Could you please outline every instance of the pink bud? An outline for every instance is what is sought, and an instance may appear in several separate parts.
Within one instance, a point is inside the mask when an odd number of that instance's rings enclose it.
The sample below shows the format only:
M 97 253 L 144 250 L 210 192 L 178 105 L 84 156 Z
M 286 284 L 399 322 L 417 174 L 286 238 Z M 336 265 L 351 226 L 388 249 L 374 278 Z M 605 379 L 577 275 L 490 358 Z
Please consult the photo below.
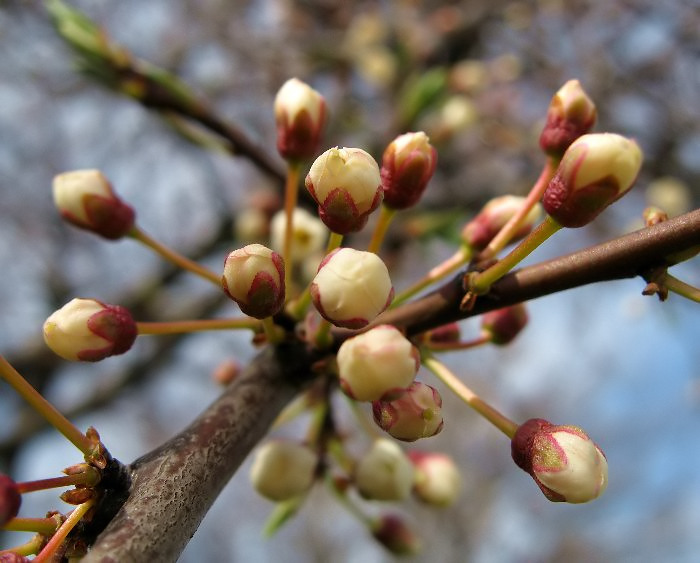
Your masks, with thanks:
M 258 244 L 251 244 L 230 253 L 225 260 L 222 278 L 222 286 L 226 294 L 238 304 L 243 313 L 257 319 L 262 319 L 276 314 L 284 304 L 285 295 L 284 262 L 280 255 L 265 246 Z
M 491 343 L 498 345 L 504 345 L 510 343 L 520 332 L 526 325 L 528 321 L 528 314 L 525 305 L 521 303 L 486 313 L 482 318 L 482 330 L 489 334 Z
M 15 482 L 8 475 L 0 474 L 0 529 L 10 520 L 16 516 L 21 505 L 21 496 Z
M 576 228 L 588 224 L 609 205 L 624 195 L 633 185 L 641 167 L 643 155 L 637 143 L 620 135 L 609 133 L 582 135 L 567 149 L 556 172 L 543 196 L 543 205 L 547 213 L 561 225 L 565 227 Z
M 285 159 L 294 160 L 305 160 L 311 158 L 317 153 L 323 128 L 326 118 L 326 106 L 324 98 L 315 90 L 300 80 L 292 78 L 281 87 L 276 96 L 274 106 L 275 116 L 277 127 L 277 146 L 280 153 Z
M 421 543 L 418 537 L 405 523 L 403 519 L 395 515 L 382 515 L 373 526 L 372 533 L 376 540 L 380 542 L 387 550 L 396 555 L 415 555 L 421 550 Z
M 457 500 L 462 488 L 462 477 L 452 458 L 444 454 L 431 452 L 410 451 L 408 455 L 415 467 L 415 479 L 413 491 L 415 496 L 420 500 L 428 504 L 442 507 L 451 505 Z
M 133 209 L 116 196 L 110 183 L 99 170 L 77 170 L 56 175 L 53 181 L 53 194 L 55 204 L 63 218 L 77 227 L 91 231 L 107 239 L 115 240 L 126 236 L 134 225 L 135 214 Z
M 67 360 L 95 362 L 111 356 L 122 354 L 130 349 L 137 336 L 137 327 L 129 311 L 124 307 L 106 304 L 94 299 L 85 299 L 75 298 L 48 317 L 44 324 L 43 331 L 45 342 L 56 354 Z
M 319 216 L 329 229 L 336 233 L 345 234 L 361 230 L 367 222 L 369 214 L 379 206 L 383 196 L 379 168 L 375 160 L 364 150 L 357 148 L 340 148 L 335 147 L 326 151 L 315 160 L 305 180 L 305 184 L 310 194 L 319 206 Z
M 373 402 L 373 416 L 376 424 L 393 437 L 399 440 L 410 442 L 438 434 L 443 429 L 443 420 L 441 412 L 442 400 L 437 390 L 430 386 L 421 382 L 413 382 L 400 397 L 390 400 L 377 400 Z
M 405 209 L 414 205 L 418 202 L 434 172 L 437 162 L 437 153 L 435 149 L 429 142 L 427 135 L 423 131 L 414 133 L 407 133 L 399 136 L 390 143 L 383 154 L 381 173 L 382 186 L 384 191 L 384 204 L 394 209 Z
M 560 158 L 566 150 L 576 139 L 584 134 L 588 133 L 595 123 L 597 113 L 595 105 L 583 89 L 578 80 L 569 80 L 556 92 L 551 101 L 547 114 L 546 122 L 540 137 L 540 145 L 545 153 Z
M 459 324 L 456 322 L 452 322 L 435 328 L 425 332 L 422 336 L 423 342 L 428 345 L 433 344 L 447 344 L 460 342 L 461 334 Z

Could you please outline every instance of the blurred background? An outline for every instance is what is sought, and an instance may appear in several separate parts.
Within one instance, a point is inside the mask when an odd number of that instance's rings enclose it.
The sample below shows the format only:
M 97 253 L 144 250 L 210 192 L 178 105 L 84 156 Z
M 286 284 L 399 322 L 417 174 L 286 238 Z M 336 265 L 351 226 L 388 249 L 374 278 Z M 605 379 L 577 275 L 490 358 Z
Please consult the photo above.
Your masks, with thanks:
M 567 79 L 578 78 L 599 108 L 597 131 L 613 131 L 637 138 L 647 157 L 637 188 L 587 228 L 560 233 L 527 260 L 530 264 L 639 228 L 643 208 L 654 202 L 675 216 L 699 205 L 700 191 L 700 3 L 696 0 L 668 2 L 575 0 L 434 2 L 424 1 L 347 2 L 340 0 L 149 0 L 76 0 L 70 4 L 83 10 L 134 54 L 181 76 L 224 119 L 238 126 L 277 160 L 272 102 L 279 86 L 293 75 L 305 80 L 325 95 L 330 114 L 326 145 L 360 146 L 380 159 L 384 146 L 400 132 L 424 129 L 439 150 L 439 167 L 419 209 L 400 215 L 392 226 L 386 252 L 399 291 L 452 252 L 461 227 L 489 198 L 503 193 L 526 194 L 544 162 L 537 141 L 551 96 Z M 244 363 L 254 352 L 247 335 L 208 333 L 179 338 L 142 337 L 129 354 L 92 365 L 70 365 L 48 354 L 40 336 L 44 318 L 76 295 L 131 305 L 138 321 L 236 315 L 238 309 L 200 280 L 175 272 L 133 241 L 105 242 L 62 223 L 53 207 L 50 188 L 53 175 L 76 168 L 99 168 L 110 178 L 119 194 L 136 208 L 138 224 L 152 236 L 218 270 L 227 252 L 241 244 L 243 211 L 262 199 L 278 207 L 279 182 L 243 158 L 205 149 L 183 138 L 156 114 L 76 73 L 73 54 L 59 39 L 41 1 L 4 0 L 0 8 L 0 352 L 82 428 L 93 424 L 114 456 L 127 464 L 185 427 L 221 390 L 210 374 L 227 358 Z M 442 389 L 447 420 L 442 434 L 411 447 L 450 452 L 463 471 L 464 491 L 454 507 L 437 511 L 414 504 L 368 508 L 400 512 L 421 534 L 425 549 L 414 561 L 502 563 L 565 561 L 697 561 L 700 502 L 700 445 L 699 309 L 673 294 L 666 303 L 641 295 L 644 283 L 638 279 L 582 288 L 529 303 L 530 326 L 510 347 L 446 355 L 445 360 L 476 391 L 515 421 L 534 417 L 583 426 L 607 453 L 611 480 L 605 496 L 584 506 L 549 504 L 528 476 L 512 464 L 508 440 Z M 299 515 L 270 540 L 260 534 L 273 505 L 250 490 L 247 463 L 224 491 L 183 554 L 181 561 L 381 562 L 393 559 L 319 486 Z M 52 430 L 43 429 L 4 383 L 0 387 L 0 469 L 20 481 L 47 477 L 78 461 L 75 449 Z M 49 509 L 67 510 L 54 493 L 25 495 L 21 516 L 39 516 Z M 675 275 L 698 285 L 698 261 L 678 267 Z M 363 436 L 341 409 L 341 422 L 363 448 Z M 478 334 L 478 318 L 461 323 L 464 337 Z M 304 428 L 292 425 L 275 434 L 301 437 Z M 4 535 L 2 547 L 21 542 L 19 535 Z

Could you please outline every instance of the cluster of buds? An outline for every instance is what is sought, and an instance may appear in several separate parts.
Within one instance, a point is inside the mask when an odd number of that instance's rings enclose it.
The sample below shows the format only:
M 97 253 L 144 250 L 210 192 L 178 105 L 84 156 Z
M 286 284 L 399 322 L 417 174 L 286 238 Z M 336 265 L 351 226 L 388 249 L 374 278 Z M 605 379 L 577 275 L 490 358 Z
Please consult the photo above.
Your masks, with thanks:
M 312 158 L 317 153 L 326 116 L 326 106 L 324 98 L 315 90 L 295 77 L 285 82 L 278 92 L 274 102 L 274 110 L 277 129 L 277 147 L 280 154 L 287 160 L 304 160 Z
M 439 433 L 443 427 L 443 420 L 441 412 L 442 398 L 436 389 L 421 382 L 414 381 L 398 398 L 374 401 L 372 405 L 374 421 L 381 428 L 393 437 L 399 440 L 410 442 L 423 438 L 431 437 Z
M 326 256 L 319 266 L 317 274 L 311 283 L 310 290 L 314 306 L 323 317 L 334 325 L 347 328 L 356 329 L 364 327 L 388 307 L 395 295 L 387 267 L 376 254 L 344 247 L 336 250 Z
M 575 426 L 563 426 L 555 425 L 543 419 L 531 419 L 519 426 L 511 442 L 512 458 L 519 467 L 531 475 L 546 497 L 552 502 L 584 503 L 593 500 L 602 494 L 607 486 L 608 478 L 608 466 L 604 453 L 589 437 L 583 430 Z
M 317 454 L 305 445 L 293 442 L 276 440 L 267 442 L 257 450 L 250 472 L 250 479 L 256 491 L 266 498 L 278 502 L 293 499 L 307 492 L 311 487 L 314 481 L 318 460 Z
M 430 143 L 426 133 L 422 132 L 406 133 L 397 137 L 386 148 L 383 155 L 381 171 L 381 179 L 384 192 L 384 204 L 393 209 L 405 209 L 413 206 L 418 202 L 434 172 L 437 164 L 437 151 Z
M 254 318 L 263 319 L 276 314 L 284 304 L 285 294 L 285 279 L 284 262 L 280 255 L 261 244 L 251 244 L 232 252 L 226 257 L 221 281 L 224 292 L 238 304 L 242 312 Z
M 46 344 L 58 355 L 67 360 L 95 362 L 111 356 L 122 354 L 130 349 L 137 336 L 137 326 L 129 311 L 124 307 L 106 304 L 94 299 L 75 298 L 48 317 L 43 326 L 43 333 Z
M 114 192 L 110 183 L 104 175 L 98 170 L 79 170 L 58 174 L 53 181 L 53 195 L 55 204 L 61 215 L 65 220 L 82 229 L 88 230 L 107 239 L 114 240 L 122 238 L 130 232 L 134 225 L 135 213 L 132 207 L 122 201 Z

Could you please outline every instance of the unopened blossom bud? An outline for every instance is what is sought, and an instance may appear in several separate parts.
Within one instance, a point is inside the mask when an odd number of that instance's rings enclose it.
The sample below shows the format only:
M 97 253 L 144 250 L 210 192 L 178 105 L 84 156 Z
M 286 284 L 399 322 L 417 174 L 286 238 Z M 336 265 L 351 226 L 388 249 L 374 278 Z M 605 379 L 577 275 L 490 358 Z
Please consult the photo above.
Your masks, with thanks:
M 461 338 L 461 333 L 459 324 L 457 322 L 453 322 L 435 328 L 425 332 L 422 336 L 422 341 L 429 346 L 432 344 L 450 344 L 459 342 Z
M 393 209 L 405 209 L 416 204 L 422 195 L 435 170 L 437 162 L 437 151 L 430 143 L 428 137 L 423 131 L 401 135 L 392 141 L 384 151 L 381 170 L 381 177 L 384 194 L 384 204 Z
M 669 218 L 668 214 L 663 210 L 657 207 L 653 206 L 649 206 L 642 211 L 643 218 L 646 226 L 652 226 L 668 220 Z
M 377 208 L 382 201 L 383 193 L 379 168 L 375 160 L 364 150 L 357 148 L 339 148 L 335 147 L 326 151 L 315 160 L 305 180 L 305 184 L 310 194 L 318 205 L 320 218 L 331 231 L 342 235 L 361 230 L 367 222 L 369 214 Z
M 554 425 L 543 419 L 531 419 L 520 425 L 511 442 L 512 458 L 518 466 L 531 475 L 546 497 L 552 502 L 586 503 L 601 495 L 607 486 L 608 478 L 608 466 L 604 453 L 588 436 L 583 430 L 575 426 L 562 426 Z
M 250 472 L 250 477 L 253 487 L 263 496 L 274 501 L 281 501 L 288 500 L 303 494 L 312 486 L 318 461 L 317 455 L 307 446 L 293 442 L 276 440 L 265 443 L 256 452 Z
M 222 278 L 222 286 L 226 294 L 236 302 L 243 313 L 257 319 L 262 319 L 273 315 L 279 311 L 284 304 L 285 290 L 284 262 L 281 256 L 265 246 L 258 244 L 250 244 L 229 254 L 225 260 Z
M 16 516 L 21 505 L 21 497 L 16 482 L 6 475 L 0 473 L 0 529 L 10 520 Z
M 227 385 L 234 381 L 240 374 L 242 370 L 241 363 L 234 359 L 227 359 L 218 364 L 212 373 L 212 379 L 217 383 L 221 385 Z
M 487 247 L 490 242 L 502 228 L 517 212 L 525 202 L 525 197 L 507 195 L 494 198 L 487 202 L 480 212 L 463 228 L 461 238 L 466 245 L 476 251 L 480 251 Z M 537 204 L 530 210 L 509 242 L 520 239 L 528 234 L 539 219 L 542 212 L 541 206 Z
M 318 92 L 302 81 L 295 77 L 286 81 L 277 93 L 274 104 L 274 108 L 277 131 L 277 147 L 281 155 L 287 160 L 305 160 L 314 156 L 318 151 L 320 140 L 326 117 L 326 106 L 324 98 Z
M 551 101 L 548 110 L 545 124 L 539 140 L 542 150 L 549 155 L 560 158 L 571 144 L 579 137 L 589 132 L 595 123 L 597 114 L 595 105 L 583 89 L 578 80 L 569 80 L 556 92 Z
M 483 315 L 481 325 L 483 331 L 489 335 L 491 343 L 498 345 L 505 345 L 511 342 L 527 324 L 529 319 L 527 309 L 523 303 L 514 305 L 489 312 Z
M 328 236 L 328 230 L 318 218 L 302 208 L 296 207 L 293 212 L 292 223 L 291 255 L 293 262 L 301 262 L 308 257 L 324 250 Z M 270 226 L 270 243 L 272 248 L 279 252 L 283 250 L 287 221 L 285 210 L 280 210 L 272 219 Z
M 388 307 L 395 294 L 387 268 L 383 261 L 374 253 L 343 247 L 336 250 L 326 256 L 319 266 L 318 272 L 311 284 L 310 290 L 314 306 L 323 317 L 337 326 L 354 329 L 362 328 Z
M 414 469 L 411 462 L 397 443 L 387 439 L 378 438 L 369 450 L 358 462 L 355 473 L 355 483 L 360 494 L 367 499 L 391 501 L 405 500 L 410 494 L 414 478 Z
M 43 326 L 43 333 L 46 344 L 58 355 L 67 360 L 74 361 L 98 361 L 108 357 L 124 353 L 130 349 L 137 336 L 137 326 L 129 311 L 124 307 L 106 304 L 94 299 L 75 298 L 48 317 Z
M 444 507 L 453 504 L 460 494 L 462 487 L 462 477 L 457 467 L 451 457 L 440 453 L 411 451 L 408 455 L 415 467 L 414 494 L 418 499 L 428 504 Z
M 391 398 L 401 394 L 411 385 L 420 366 L 419 352 L 400 331 L 391 325 L 380 325 L 368 331 L 348 339 L 341 345 L 337 354 L 337 360 L 341 389 L 350 397 L 359 401 L 373 401 L 385 398 Z
M 128 234 L 134 224 L 135 213 L 132 207 L 122 201 L 114 192 L 110 183 L 104 175 L 98 170 L 78 170 L 60 174 L 54 177 L 53 184 L 53 195 L 55 204 L 63 218 L 67 221 L 80 228 L 91 231 L 107 239 L 115 240 L 123 237 Z
M 380 516 L 373 526 L 372 533 L 375 539 L 381 543 L 387 550 L 393 554 L 403 556 L 417 554 L 421 548 L 421 543 L 419 537 L 406 524 L 402 518 L 396 515 L 388 514 Z
M 580 137 L 567 149 L 555 174 L 543 195 L 543 205 L 547 213 L 562 226 L 572 228 L 584 226 L 591 221 L 609 205 L 621 197 L 632 187 L 641 167 L 643 156 L 641 150 L 635 141 L 614 133 L 586 134 Z
M 372 403 L 374 420 L 377 425 L 396 439 L 409 442 L 433 436 L 440 432 L 443 427 L 443 420 L 441 412 L 442 398 L 436 389 L 421 382 L 413 382 L 400 397 L 390 400 L 377 400 Z

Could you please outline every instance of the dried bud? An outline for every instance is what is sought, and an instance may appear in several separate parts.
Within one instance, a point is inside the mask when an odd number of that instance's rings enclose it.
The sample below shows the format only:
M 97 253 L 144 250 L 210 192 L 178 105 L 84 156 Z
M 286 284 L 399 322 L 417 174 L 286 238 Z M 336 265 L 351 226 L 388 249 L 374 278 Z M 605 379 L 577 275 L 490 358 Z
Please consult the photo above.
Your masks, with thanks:
M 10 520 L 16 516 L 21 505 L 21 497 L 16 482 L 6 475 L 0 473 L 0 529 Z
M 491 199 L 482 209 L 462 230 L 462 239 L 466 245 L 477 251 L 483 250 L 503 227 L 517 212 L 525 202 L 525 198 L 517 196 L 507 195 Z M 541 207 L 538 203 L 531 209 L 522 222 L 520 227 L 513 236 L 510 243 L 527 235 L 541 216 Z
M 418 499 L 428 504 L 445 507 L 453 504 L 460 494 L 462 487 L 462 477 L 452 458 L 444 454 L 412 451 L 408 454 L 415 468 L 415 476 L 413 492 Z
M 413 382 L 400 397 L 390 400 L 378 400 L 373 402 L 373 416 L 377 425 L 396 439 L 409 442 L 433 436 L 440 432 L 443 427 L 443 420 L 441 412 L 442 400 L 437 390 L 430 386 L 421 382 Z
M 459 342 L 461 338 L 461 334 L 459 324 L 456 322 L 452 322 L 435 328 L 425 332 L 422 336 L 422 341 L 429 346 L 432 344 L 450 344 Z
M 421 548 L 421 543 L 418 537 L 405 523 L 399 516 L 393 515 L 383 515 L 374 523 L 372 533 L 375 539 L 381 543 L 386 549 L 393 554 L 403 556 L 417 554 Z
M 579 138 L 567 149 L 557 170 L 543 196 L 543 205 L 547 213 L 562 226 L 572 228 L 584 226 L 591 221 L 609 205 L 624 195 L 632 186 L 641 167 L 643 155 L 636 142 L 620 135 L 609 133 L 583 135 Z
M 93 488 L 76 488 L 63 492 L 60 496 L 61 500 L 69 504 L 78 505 L 88 501 L 96 497 L 97 493 Z
M 280 255 L 265 246 L 258 244 L 251 244 L 230 253 L 225 260 L 222 278 L 222 286 L 226 294 L 236 302 L 243 313 L 257 319 L 262 319 L 273 315 L 279 311 L 284 303 L 285 295 L 284 262 Z
M 260 447 L 257 451 L 251 467 L 250 478 L 255 489 L 263 496 L 274 501 L 284 501 L 298 496 L 304 493 L 312 486 L 318 461 L 317 456 L 309 447 L 295 442 L 279 441 L 269 441 Z
M 540 137 L 540 145 L 543 151 L 551 156 L 560 158 L 571 144 L 579 137 L 589 132 L 595 123 L 597 114 L 595 105 L 583 89 L 578 80 L 569 80 L 556 92 L 551 101 L 547 114 L 546 122 Z
M 368 331 L 348 339 L 341 345 L 337 354 L 337 360 L 341 389 L 352 398 L 359 401 L 372 401 L 384 398 L 392 398 L 404 392 L 412 383 L 420 365 L 418 350 L 403 335 L 399 330 L 390 325 L 380 325 Z
M 302 208 L 295 208 L 293 212 L 292 225 L 291 259 L 295 262 L 299 262 L 324 250 L 328 236 L 328 231 L 324 225 L 318 218 Z M 270 241 L 272 248 L 280 253 L 283 249 L 287 221 L 285 211 L 281 209 L 273 218 L 270 225 Z
M 414 205 L 418 202 L 434 172 L 437 162 L 437 153 L 425 133 L 421 132 L 407 133 L 399 136 L 390 143 L 384 152 L 381 170 L 381 179 L 384 192 L 384 204 L 393 209 L 405 209 Z
M 528 314 L 525 305 L 521 303 L 493 311 L 487 313 L 483 315 L 481 324 L 482 330 L 490 336 L 490 342 L 497 345 L 505 345 L 511 342 L 520 332 L 526 325 L 528 321 Z
M 646 226 L 652 226 L 663 222 L 668 220 L 669 218 L 668 214 L 663 210 L 654 206 L 650 206 L 645 208 L 642 215 Z
M 336 326 L 357 329 L 365 326 L 388 307 L 395 294 L 386 265 L 376 254 L 344 247 L 336 250 L 326 256 L 319 266 L 318 272 L 311 284 L 310 289 L 314 305 L 321 315 Z
M 111 356 L 122 354 L 130 349 L 137 336 L 137 327 L 129 311 L 124 307 L 106 304 L 94 299 L 75 298 L 48 317 L 43 326 L 44 340 L 52 351 L 66 360 L 95 362 Z
M 312 158 L 318 151 L 320 140 L 326 117 L 326 106 L 324 98 L 317 91 L 298 79 L 293 78 L 286 81 L 277 93 L 274 104 L 275 119 L 277 126 L 277 147 L 281 155 L 287 160 L 304 160 Z
M 601 495 L 607 486 L 608 476 L 608 465 L 604 454 L 582 429 L 575 426 L 557 426 L 543 419 L 530 419 L 519 427 L 511 442 L 512 458 L 518 466 L 531 475 L 546 497 L 552 502 L 586 503 Z
M 375 160 L 364 150 L 357 148 L 340 148 L 335 147 L 328 150 L 319 156 L 313 163 L 304 183 L 319 207 L 319 215 L 328 228 L 339 234 L 346 234 L 361 230 L 367 222 L 369 214 L 381 204 L 383 194 L 379 168 Z
M 121 238 L 128 234 L 134 224 L 135 213 L 133 209 L 116 196 L 110 183 L 99 170 L 77 170 L 56 175 L 53 181 L 53 195 L 55 204 L 63 218 L 77 227 L 91 231 L 107 239 L 114 240 Z
M 396 443 L 387 439 L 378 438 L 369 450 L 358 462 L 355 473 L 355 482 L 359 492 L 364 497 L 369 499 L 390 501 L 405 500 L 410 494 L 414 477 L 414 470 L 411 462 Z

